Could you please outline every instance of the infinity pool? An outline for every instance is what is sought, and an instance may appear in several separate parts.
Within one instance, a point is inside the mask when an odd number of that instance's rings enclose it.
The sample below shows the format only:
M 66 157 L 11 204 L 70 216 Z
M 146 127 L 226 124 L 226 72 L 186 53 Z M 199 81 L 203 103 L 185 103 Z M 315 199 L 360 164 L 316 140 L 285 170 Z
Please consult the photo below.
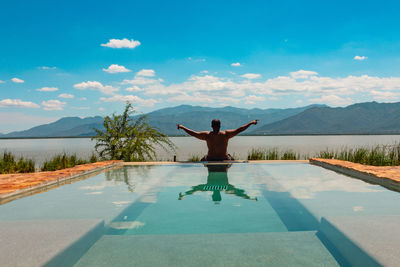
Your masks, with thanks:
M 399 193 L 305 163 L 282 163 L 260 164 L 235 163 L 227 165 L 192 164 L 153 166 L 128 166 L 105 172 L 94 177 L 57 188 L 44 193 L 22 198 L 0 206 L 0 238 L 9 228 L 20 227 L 15 232 L 25 239 L 24 234 L 29 235 L 29 231 L 48 233 L 48 225 L 55 228 L 53 236 L 60 235 L 54 242 L 58 243 L 74 236 L 67 231 L 77 235 L 76 240 L 61 247 L 44 261 L 46 265 L 89 266 L 247 266 L 330 266 L 362 264 L 382 264 L 368 245 L 368 236 L 357 231 L 368 232 L 373 223 L 396 225 L 400 218 Z M 13 265 L 24 261 L 9 255 L 6 247 L 2 244 L 0 265 Z M 17 247 L 25 245 L 34 250 L 23 241 L 17 246 L 18 236 L 13 241 Z M 61 235 L 64 230 L 66 238 Z M 391 262 L 399 260 L 395 257 Z

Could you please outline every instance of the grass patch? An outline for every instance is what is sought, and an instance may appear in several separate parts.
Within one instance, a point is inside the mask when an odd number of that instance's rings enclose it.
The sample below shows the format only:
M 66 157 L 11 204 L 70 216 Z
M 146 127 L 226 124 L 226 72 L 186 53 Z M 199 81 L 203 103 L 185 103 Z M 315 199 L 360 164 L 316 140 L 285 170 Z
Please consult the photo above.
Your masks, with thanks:
M 35 170 L 35 164 L 33 160 L 29 159 L 25 159 L 21 156 L 18 160 L 11 152 L 4 152 L 2 156 L 0 158 L 0 174 L 22 173 L 27 173 L 36 171 Z
M 59 154 L 55 156 L 51 159 L 47 161 L 44 162 L 41 168 L 41 171 L 53 171 L 74 167 L 74 166 L 84 164 L 96 162 L 98 161 L 98 157 L 94 154 L 87 160 L 85 159 L 79 158 L 75 155 L 71 155 L 69 156 L 65 153 L 61 154 Z
M 396 144 L 394 145 L 380 146 L 352 148 L 343 148 L 339 151 L 335 151 L 327 149 L 317 154 L 317 157 L 322 158 L 343 160 L 367 165 L 378 166 L 395 166 L 400 165 L 400 144 Z
M 301 156 L 292 150 L 279 151 L 278 148 L 252 148 L 250 152 L 248 154 L 248 160 L 297 160 L 301 158 Z
M 198 155 L 191 155 L 188 159 L 189 162 L 200 162 L 202 158 L 202 156 Z

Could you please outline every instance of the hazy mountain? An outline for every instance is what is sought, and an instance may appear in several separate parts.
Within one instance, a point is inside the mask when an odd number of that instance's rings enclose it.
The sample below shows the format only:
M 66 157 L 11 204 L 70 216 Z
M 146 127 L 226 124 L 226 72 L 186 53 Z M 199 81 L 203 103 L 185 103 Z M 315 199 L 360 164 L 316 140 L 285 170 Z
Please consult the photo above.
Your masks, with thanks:
M 52 123 L 37 126 L 27 130 L 8 133 L 1 137 L 54 137 L 75 136 L 79 136 L 92 135 L 93 132 L 92 127 L 87 127 L 90 125 L 97 126 L 102 124 L 103 118 L 99 116 L 94 117 L 81 118 L 77 117 L 68 117 L 62 118 Z
M 184 134 L 183 131 L 176 130 L 176 124 L 179 123 L 195 130 L 211 130 L 210 124 L 212 119 L 217 118 L 221 120 L 223 130 L 224 129 L 236 128 L 254 119 L 259 119 L 260 123 L 256 127 L 252 126 L 253 130 L 265 124 L 284 119 L 297 114 L 315 105 L 297 108 L 281 109 L 246 109 L 231 107 L 215 108 L 184 105 L 167 108 L 154 111 L 148 114 L 148 118 L 150 125 L 158 128 L 163 132 L 169 135 L 175 135 Z M 104 118 L 97 116 L 95 117 L 82 118 L 76 117 L 65 117 L 55 122 L 34 127 L 24 131 L 12 132 L 1 137 L 56 137 L 79 136 L 91 136 L 95 134 L 93 128 L 103 129 L 102 123 Z
M 180 123 L 196 131 L 207 130 L 211 130 L 211 120 L 217 118 L 221 120 L 221 125 L 222 129 L 229 129 L 236 128 L 254 119 L 260 119 L 260 124 L 251 127 L 256 129 L 264 124 L 270 123 L 284 119 L 299 113 L 311 107 L 309 106 L 299 108 L 281 109 L 246 109 L 231 107 L 215 108 L 194 106 L 184 105 L 163 109 L 148 113 L 149 124 L 157 127 L 167 134 L 172 135 L 178 135 L 183 134 L 183 131 L 178 131 L 175 124 Z
M 313 107 L 291 117 L 272 123 L 263 126 L 251 132 L 253 134 L 400 134 L 400 103 L 386 103 L 368 102 L 351 105 L 343 108 L 319 107 Z

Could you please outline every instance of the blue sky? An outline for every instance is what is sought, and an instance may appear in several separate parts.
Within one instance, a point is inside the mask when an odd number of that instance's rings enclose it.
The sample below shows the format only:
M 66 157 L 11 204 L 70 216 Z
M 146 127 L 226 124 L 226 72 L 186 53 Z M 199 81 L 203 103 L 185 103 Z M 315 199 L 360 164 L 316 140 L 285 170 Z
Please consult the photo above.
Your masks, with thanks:
M 0 133 L 24 129 L 66 116 L 86 116 L 103 115 L 122 111 L 125 101 L 130 100 L 140 113 L 165 107 L 186 104 L 218 107 L 227 105 L 248 108 L 282 108 L 302 106 L 317 103 L 339 106 L 368 101 L 389 102 L 400 101 L 400 18 L 397 13 L 400 8 L 399 1 L 164 1 L 1 1 L 0 12 Z

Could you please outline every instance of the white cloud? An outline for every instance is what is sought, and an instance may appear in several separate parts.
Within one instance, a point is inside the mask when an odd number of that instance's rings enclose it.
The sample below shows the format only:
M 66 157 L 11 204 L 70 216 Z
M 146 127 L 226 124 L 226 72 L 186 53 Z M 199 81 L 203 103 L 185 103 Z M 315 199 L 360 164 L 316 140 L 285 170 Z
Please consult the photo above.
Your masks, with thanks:
M 208 70 L 204 70 L 199 72 L 202 74 L 206 74 L 210 72 Z
M 104 71 L 108 73 L 114 74 L 115 73 L 123 73 L 130 72 L 132 71 L 128 69 L 123 66 L 115 64 L 111 64 L 107 69 L 103 68 L 103 72 Z
M 99 111 L 103 111 L 106 110 L 102 107 L 98 108 Z
M 57 96 L 60 98 L 70 99 L 74 98 L 74 95 L 73 94 L 69 94 L 63 93 Z
M 158 83 L 162 82 L 164 81 L 161 79 L 156 79 L 143 77 L 137 76 L 133 80 L 129 80 L 127 79 L 123 80 L 122 84 L 129 84 L 142 86 L 149 85 L 160 84 Z
M 155 71 L 151 69 L 144 69 L 140 70 L 140 71 L 136 73 L 136 76 L 140 76 L 153 77 L 155 76 Z
M 127 101 L 138 104 L 141 106 L 153 106 L 153 105 L 158 102 L 154 99 L 143 99 L 137 96 L 131 95 L 120 95 L 116 94 L 109 98 L 101 97 L 100 100 L 106 102 L 127 102 Z
M 255 104 L 255 102 L 264 101 L 266 97 L 253 95 L 249 95 L 245 97 L 245 104 Z
M 82 97 L 78 99 L 81 101 L 84 101 L 88 99 L 86 97 Z
M 142 91 L 144 90 L 139 87 L 135 85 L 134 86 L 126 88 L 126 91 L 133 92 Z
M 57 68 L 55 67 L 42 66 L 37 68 L 40 68 L 38 69 L 47 70 L 53 70 Z
M 23 101 L 19 99 L 2 99 L 4 100 L 0 100 L 0 108 L 39 108 L 40 106 L 35 103 L 28 101 Z
M 47 100 L 49 101 L 44 101 L 40 104 L 42 105 L 44 110 L 50 111 L 57 110 L 63 110 L 63 109 L 66 104 L 66 102 L 62 102 L 58 100 Z
M 0 80 L 0 84 L 5 83 L 5 81 Z
M 356 60 L 362 61 L 368 58 L 369 57 L 364 56 L 360 56 L 356 55 L 356 57 L 355 55 L 353 59 Z
M 400 92 L 383 91 L 373 90 L 370 93 L 370 95 L 372 95 L 374 99 L 383 101 L 396 102 L 398 101 L 400 94 Z
M 132 49 L 140 45 L 141 43 L 138 41 L 132 39 L 130 40 L 126 38 L 122 38 L 124 39 L 110 39 L 108 43 L 104 44 L 102 44 L 100 45 L 104 47 L 117 48 L 128 48 Z
M 214 99 L 208 96 L 195 93 L 194 95 L 184 94 L 186 93 L 179 95 L 171 97 L 166 100 L 169 102 L 193 102 L 210 103 L 214 103 Z
M 319 103 L 326 104 L 330 106 L 345 106 L 349 105 L 353 103 L 353 100 L 349 98 L 343 98 L 336 95 L 330 94 L 332 95 L 324 95 L 318 98 L 313 98 L 308 101 L 314 103 Z
M 346 105 L 357 101 L 362 95 L 379 99 L 386 99 L 400 95 L 400 77 L 375 77 L 366 75 L 341 77 L 319 77 L 317 72 L 308 70 L 299 70 L 288 74 L 284 76 L 278 76 L 264 80 L 241 79 L 238 75 L 228 78 L 211 75 L 192 75 L 186 81 L 167 85 L 162 79 L 157 79 L 149 77 L 135 76 L 133 80 L 124 80 L 121 84 L 129 84 L 133 86 L 127 88 L 127 91 L 142 92 L 146 95 L 155 96 L 162 96 L 165 101 L 178 103 L 187 102 L 196 103 L 196 102 L 208 104 L 213 103 L 219 105 L 233 103 L 240 101 L 254 104 L 256 99 L 252 95 L 271 100 L 283 99 L 285 97 L 294 97 L 301 96 L 305 102 L 312 101 L 329 104 L 334 106 L 339 105 Z M 386 93 L 391 91 L 393 94 Z
M 11 81 L 15 83 L 24 83 L 24 80 L 17 78 L 12 78 Z
M 59 91 L 58 90 L 58 88 L 56 87 L 43 87 L 39 89 L 36 89 L 36 91 L 47 92 Z
M 234 63 L 232 63 L 231 66 L 236 67 L 238 67 L 242 65 L 238 62 Z
M 306 79 L 310 77 L 310 76 L 314 76 L 318 75 L 318 73 L 313 71 L 301 70 L 299 70 L 295 72 L 291 72 L 290 75 L 292 78 L 297 79 Z
M 87 90 L 85 89 L 93 90 L 97 90 L 104 94 L 110 95 L 117 91 L 119 91 L 119 88 L 107 85 L 104 85 L 97 81 L 88 81 L 86 82 L 82 82 L 74 85 L 74 88 L 80 90 Z
M 248 73 L 246 74 L 244 74 L 240 76 L 248 79 L 256 79 L 261 77 L 261 76 L 260 74 Z
M 204 58 L 195 58 L 189 57 L 187 58 L 189 61 L 196 62 L 204 62 L 207 60 Z

